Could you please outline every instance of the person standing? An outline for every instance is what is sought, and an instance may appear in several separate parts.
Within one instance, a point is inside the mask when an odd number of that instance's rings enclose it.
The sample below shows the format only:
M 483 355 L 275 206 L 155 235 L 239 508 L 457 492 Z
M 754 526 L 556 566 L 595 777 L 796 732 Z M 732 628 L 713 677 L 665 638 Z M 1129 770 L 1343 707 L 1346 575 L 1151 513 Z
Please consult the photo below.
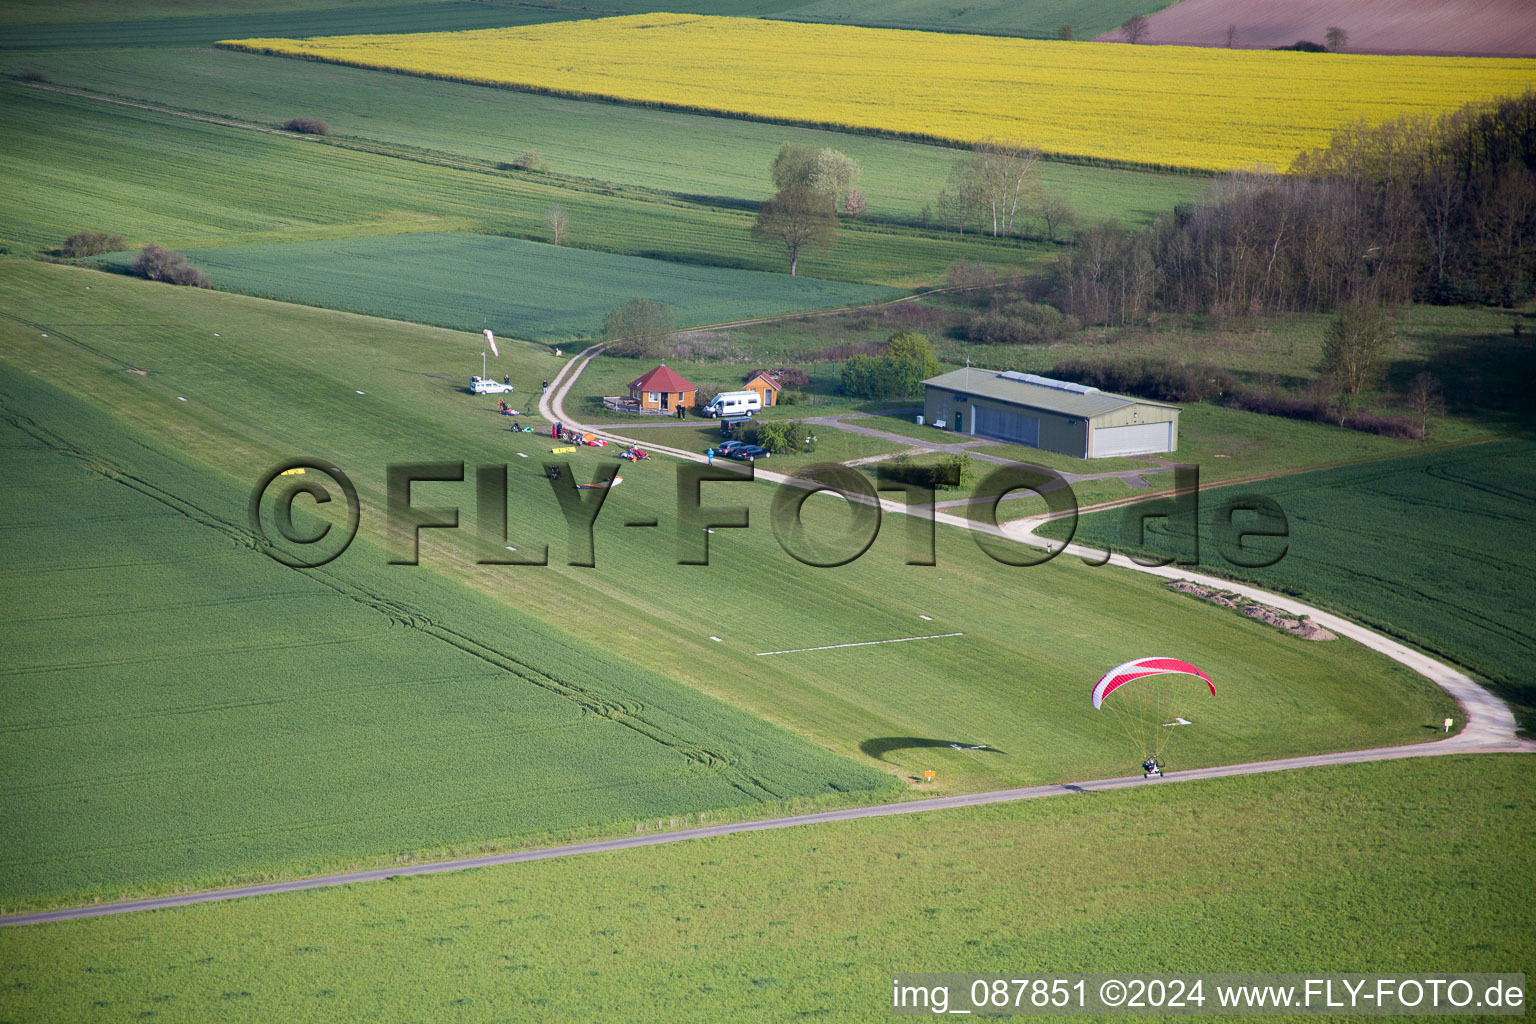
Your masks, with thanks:
M 708 465 L 712 466 L 713 458 L 715 454 L 715 450 L 712 446 L 707 452 Z

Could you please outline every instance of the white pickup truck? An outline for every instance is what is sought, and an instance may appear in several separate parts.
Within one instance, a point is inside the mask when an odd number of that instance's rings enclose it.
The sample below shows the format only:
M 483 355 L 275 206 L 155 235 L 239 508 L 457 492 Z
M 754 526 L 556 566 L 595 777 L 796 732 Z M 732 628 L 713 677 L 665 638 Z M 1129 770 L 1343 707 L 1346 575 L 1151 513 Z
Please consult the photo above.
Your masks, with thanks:
M 515 387 L 509 384 L 503 383 L 490 378 L 485 378 L 475 375 L 471 377 L 470 389 L 473 394 L 501 394 L 515 392 Z

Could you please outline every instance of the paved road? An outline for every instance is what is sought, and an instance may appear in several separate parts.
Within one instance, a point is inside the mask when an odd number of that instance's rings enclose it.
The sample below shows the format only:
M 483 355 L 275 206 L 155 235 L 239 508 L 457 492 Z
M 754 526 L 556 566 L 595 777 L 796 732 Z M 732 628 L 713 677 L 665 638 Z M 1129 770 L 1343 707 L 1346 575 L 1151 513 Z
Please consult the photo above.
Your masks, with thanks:
M 1326 754 L 1174 772 L 1157 781 L 1134 776 L 1056 784 L 886 804 L 627 837 L 495 855 L 333 875 L 149 899 L 62 909 L 0 918 L 0 925 L 43 923 L 166 908 L 279 893 L 613 851 L 743 833 L 859 819 L 926 812 L 1047 797 L 1097 792 L 1143 785 L 1164 785 L 1176 782 L 1281 771 L 1317 766 L 1458 753 L 1536 752 L 1536 744 L 1517 740 L 1499 742 L 1464 733 L 1440 742 Z
M 1147 567 L 1115 555 L 1110 564 L 1168 579 L 1184 579 L 1236 592 L 1298 615 L 1307 614 L 1316 624 L 1363 644 L 1429 678 L 1459 701 L 1465 721 L 1461 732 L 1441 741 L 1297 757 L 1174 772 L 1152 782 L 1136 776 L 1057 784 L 878 805 L 642 835 L 510 853 L 183 894 L 159 898 L 77 907 L 0 918 L 0 925 L 20 925 L 118 914 L 278 893 L 619 850 L 765 830 L 1109 790 L 1280 771 L 1319 766 L 1449 754 L 1515 752 L 1536 753 L 1536 742 L 1518 738 L 1514 716 L 1503 702 L 1452 667 L 1340 617 L 1281 595 L 1172 567 Z M 563 409 L 563 398 L 600 345 L 573 357 L 538 403 L 541 415 L 580 427 Z M 950 525 L 992 533 L 1041 547 L 1054 544 L 1033 536 L 1034 521 L 1007 524 L 999 530 L 940 512 L 934 517 Z M 1097 562 L 1103 553 L 1074 544 L 1058 557 L 1080 556 Z M 697 453 L 657 447 L 681 458 L 704 461 Z M 783 483 L 784 475 L 758 470 L 757 478 Z M 612 440 L 629 440 L 597 428 L 587 428 Z M 903 512 L 902 504 L 881 502 L 892 512 Z

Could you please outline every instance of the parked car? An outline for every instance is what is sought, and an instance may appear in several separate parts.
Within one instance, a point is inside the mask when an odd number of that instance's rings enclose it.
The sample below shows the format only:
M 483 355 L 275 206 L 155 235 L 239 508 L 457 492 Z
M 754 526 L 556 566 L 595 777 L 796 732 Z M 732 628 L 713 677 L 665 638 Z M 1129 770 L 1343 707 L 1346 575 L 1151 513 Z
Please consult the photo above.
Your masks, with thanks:
M 766 448 L 758 445 L 745 444 L 733 448 L 725 454 L 730 458 L 742 461 L 754 462 L 760 458 L 769 458 L 771 454 Z
M 510 393 L 515 391 L 515 387 L 509 384 L 500 382 L 490 378 L 483 378 L 476 375 L 471 377 L 470 389 L 473 394 L 495 394 Z
M 715 454 L 723 456 L 728 456 L 734 449 L 746 446 L 746 442 L 739 440 L 728 440 L 714 446 Z

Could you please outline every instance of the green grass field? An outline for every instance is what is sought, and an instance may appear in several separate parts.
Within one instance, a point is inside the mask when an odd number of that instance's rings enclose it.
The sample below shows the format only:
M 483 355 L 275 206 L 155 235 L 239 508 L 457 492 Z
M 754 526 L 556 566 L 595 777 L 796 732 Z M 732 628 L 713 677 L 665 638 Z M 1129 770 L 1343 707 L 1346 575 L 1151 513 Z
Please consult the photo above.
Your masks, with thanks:
M 6 702 L 0 807 L 0 903 L 54 903 L 238 877 L 310 872 L 320 866 L 491 842 L 518 843 L 651 818 L 891 787 L 890 779 L 604 651 L 603 637 L 576 637 L 424 569 L 390 568 L 376 548 L 320 572 L 292 572 L 253 549 L 244 532 L 245 490 L 153 449 L 154 440 L 123 433 L 122 424 L 28 375 L 0 365 L 0 447 L 5 451 L 0 528 L 9 539 L 0 568 L 11 608 L 3 642 Z
M 1004 35 L 1055 39 L 1062 24 L 1073 25 L 1076 40 L 1086 40 L 1117 28 L 1132 14 L 1149 14 L 1168 5 L 1167 0 L 1039 0 L 1023 5 L 1005 0 L 977 0 L 961 7 L 939 0 L 816 0 L 778 15 L 786 19 L 895 28 Z
M 918 222 L 923 206 L 933 207 L 958 154 L 952 149 L 862 136 L 551 97 L 224 50 L 95 50 L 40 53 L 0 50 L 0 73 L 45 73 L 50 83 L 275 127 L 299 113 L 327 119 L 335 138 L 490 166 L 512 161 L 531 148 L 542 153 L 553 175 L 663 191 L 728 206 L 759 202 L 773 193 L 767 167 L 784 141 L 847 152 L 864 166 L 858 185 L 870 205 L 861 220 Z M 1139 224 L 1203 191 L 1209 179 L 1046 162 L 1038 169 L 1040 187 L 1062 194 L 1084 219 Z
M 517 3 L 433 2 L 389 0 L 375 4 L 366 0 L 260 0 L 259 9 L 230 13 L 230 5 L 206 0 L 129 0 L 125 3 L 104 3 L 99 0 L 18 0 L 7 5 L 0 21 L 9 27 L 0 48 L 29 51 L 96 48 L 160 48 L 207 45 L 237 31 L 292 31 L 310 35 L 462 30 L 511 26 L 591 16 L 585 13 Z
M 1536 525 L 1529 499 L 1536 490 L 1536 447 L 1527 439 L 1509 439 L 1275 479 L 1206 492 L 1200 498 L 1208 535 L 1222 502 L 1232 493 L 1255 493 L 1271 498 L 1286 511 L 1290 532 L 1288 553 L 1276 566 L 1247 571 L 1215 560 L 1217 570 L 1322 602 L 1463 665 L 1490 680 L 1513 706 L 1528 730 L 1536 719 L 1536 699 L 1525 669 L 1536 647 L 1528 610 L 1536 599 L 1536 566 L 1525 538 Z M 1119 512 L 1112 511 L 1083 518 L 1076 537 L 1083 542 L 1108 542 L 1124 548 Z M 1147 531 L 1155 550 L 1168 550 L 1157 539 L 1166 535 L 1157 523 Z M 1059 537 L 1059 528 L 1046 527 L 1041 533 Z
M 491 399 L 464 395 L 461 375 L 479 367 L 476 337 L 155 284 L 64 267 L 11 263 L 0 288 L 2 306 L 38 327 L 0 324 L 6 361 L 88 387 L 94 404 L 234 479 L 250 481 L 278 459 L 319 451 L 348 469 L 368 509 L 383 507 L 383 467 L 390 462 L 447 459 L 512 464 L 511 545 L 551 544 L 547 569 L 474 567 L 473 533 L 430 531 L 422 546 L 424 563 L 578 635 L 612 641 L 626 660 L 748 709 L 836 751 L 905 778 L 934 766 L 950 791 L 1119 773 L 1127 754 L 1115 728 L 1091 716 L 1086 695 L 1099 671 L 1143 650 L 1178 650 L 1229 682 L 1230 699 L 1212 707 L 1206 730 L 1185 739 L 1180 762 L 1191 765 L 1426 738 L 1423 728 L 1450 704 L 1426 682 L 1350 644 L 1309 645 L 1165 592 L 1154 581 L 1064 564 L 1012 570 L 985 557 L 967 535 L 940 530 L 937 568 L 908 567 L 904 523 L 889 519 L 869 554 L 839 569 L 810 570 L 780 549 L 768 517 L 772 488 L 706 484 L 704 504 L 750 506 L 751 528 L 716 531 L 709 567 L 678 565 L 676 476 L 667 460 L 622 467 L 613 449 L 586 449 L 566 456 L 578 480 L 621 466 L 626 480 L 608 499 L 595 533 L 597 570 L 568 567 L 566 533 L 538 464 L 549 457 L 548 437 L 508 432 Z M 519 384 L 552 374 L 548 348 L 509 345 L 505 364 Z M 768 657 L 760 652 L 952 632 L 963 638 Z M 889 748 L 892 736 L 988 744 L 1006 753 Z M 424 487 L 422 501 L 473 504 L 469 484 Z M 364 537 L 385 541 L 378 514 L 364 517 Z M 628 529 L 622 523 L 655 518 L 656 530 Z
M 134 245 L 149 242 L 184 248 L 359 237 L 425 231 L 458 231 L 547 240 L 546 211 L 557 203 L 570 213 L 570 245 L 635 256 L 780 273 L 788 268 L 781 253 L 750 238 L 752 214 L 637 192 L 546 181 L 538 175 L 464 170 L 439 164 L 384 156 L 289 136 L 220 125 L 0 83 L 0 127 L 10 143 L 0 155 L 0 171 L 20 185 L 0 199 L 0 243 L 14 251 L 54 249 L 70 234 L 85 227 L 122 234 Z M 1043 247 L 1010 241 L 997 244 L 935 232 L 852 224 L 839 231 L 836 247 L 806 254 L 799 269 L 807 277 L 906 286 L 938 278 L 959 257 L 975 258 L 980 246 L 995 260 L 1018 263 L 1037 258 Z
M 487 324 L 498 333 L 530 340 L 559 341 L 600 336 L 604 315 L 634 296 L 670 305 L 680 327 L 803 309 L 874 302 L 898 296 L 898 291 L 777 274 L 692 265 L 577 249 L 494 236 L 422 232 L 407 235 L 187 250 L 188 258 L 222 288 L 284 301 L 477 332 Z M 135 253 L 117 253 L 98 262 L 126 269 Z
M 482 870 L 0 931 L 0 986 L 10 1019 L 131 1020 L 150 1013 L 185 1021 L 273 1018 L 296 1021 L 352 1019 L 619 1021 L 889 1020 L 892 973 L 908 971 L 998 972 L 1039 970 L 1126 972 L 1287 971 L 1536 972 L 1536 920 L 1527 891 L 1533 871 L 1533 758 L 1505 755 L 1392 762 L 1138 788 L 1128 791 L 776 831 Z

